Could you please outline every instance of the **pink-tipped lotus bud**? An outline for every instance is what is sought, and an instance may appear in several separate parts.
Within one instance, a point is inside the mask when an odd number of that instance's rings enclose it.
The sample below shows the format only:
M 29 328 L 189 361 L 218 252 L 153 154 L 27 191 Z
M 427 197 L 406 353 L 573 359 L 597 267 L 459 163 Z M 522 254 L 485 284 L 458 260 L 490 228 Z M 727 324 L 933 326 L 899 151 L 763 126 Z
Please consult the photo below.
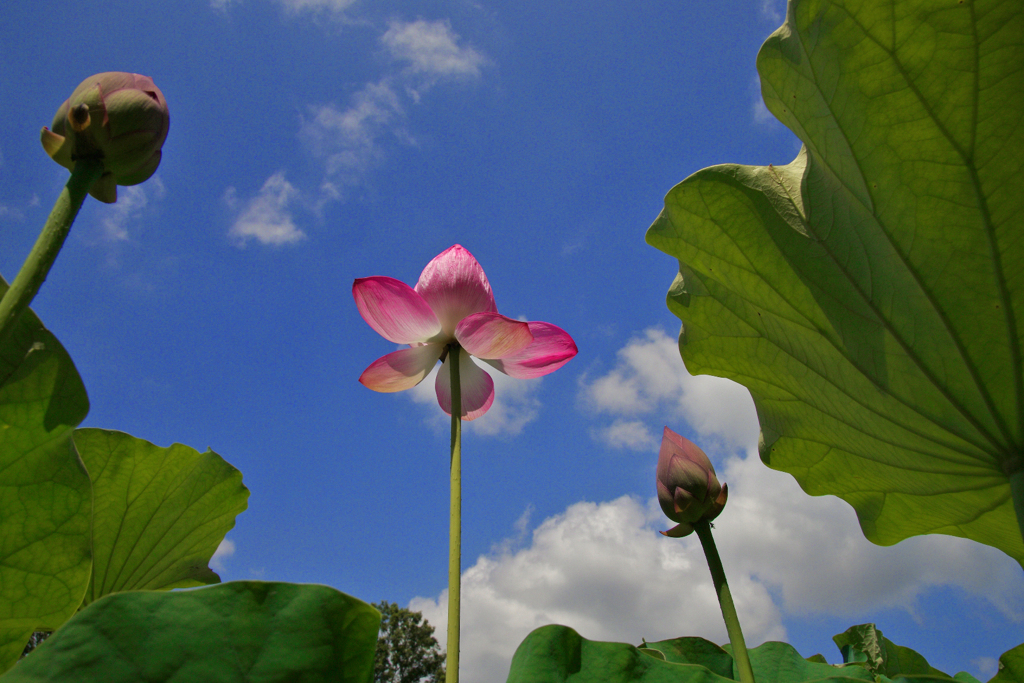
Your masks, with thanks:
M 727 501 L 727 486 L 719 483 L 713 466 L 704 452 L 693 443 L 665 427 L 656 472 L 656 483 L 659 502 L 664 512 L 677 526 L 663 534 L 674 537 L 682 537 L 694 532 L 693 524 L 700 520 L 711 521 L 720 514 Z
M 82 82 L 58 110 L 50 129 L 43 127 L 41 137 L 44 149 L 54 160 L 71 170 L 80 158 L 102 159 L 104 173 L 89 191 L 95 198 L 108 203 L 116 202 L 116 185 L 133 185 L 146 181 L 156 170 L 161 160 L 161 149 L 169 129 L 169 114 L 164 96 L 149 77 L 125 72 L 108 72 L 95 75 Z

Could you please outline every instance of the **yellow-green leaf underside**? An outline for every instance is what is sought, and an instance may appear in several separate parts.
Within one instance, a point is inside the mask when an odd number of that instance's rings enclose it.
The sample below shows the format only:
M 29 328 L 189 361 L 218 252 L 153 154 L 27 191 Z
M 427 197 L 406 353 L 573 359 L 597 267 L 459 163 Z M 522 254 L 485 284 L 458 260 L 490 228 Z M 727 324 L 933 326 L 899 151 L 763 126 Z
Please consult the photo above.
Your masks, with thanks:
M 766 106 L 805 143 L 795 162 L 781 167 L 714 166 L 692 175 L 668 194 L 664 211 L 647 233 L 647 242 L 680 260 L 680 272 L 669 293 L 669 307 L 683 320 L 680 348 L 689 371 L 732 378 L 750 389 L 762 424 L 761 456 L 771 467 L 792 473 L 808 493 L 839 495 L 856 509 L 866 537 L 886 546 L 915 534 L 940 533 L 966 537 L 997 547 L 1024 562 L 1024 547 L 1011 500 L 1009 476 L 1024 465 L 1024 365 L 1021 346 L 1024 300 L 1024 15 L 1017 0 L 838 0 L 792 0 L 785 24 L 768 39 L 757 57 Z

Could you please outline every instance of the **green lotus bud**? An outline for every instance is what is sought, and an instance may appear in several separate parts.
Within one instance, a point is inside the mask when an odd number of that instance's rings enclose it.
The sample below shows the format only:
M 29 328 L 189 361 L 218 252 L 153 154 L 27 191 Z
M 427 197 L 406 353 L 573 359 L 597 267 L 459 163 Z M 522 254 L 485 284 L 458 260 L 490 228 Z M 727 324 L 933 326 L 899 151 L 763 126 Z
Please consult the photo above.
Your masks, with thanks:
M 122 72 L 107 72 L 92 76 L 81 83 L 57 111 L 50 129 L 44 127 L 40 136 L 44 149 L 55 161 L 69 169 L 73 169 L 75 161 L 81 158 L 103 159 L 104 172 L 90 190 L 90 194 L 107 204 L 116 201 L 116 185 L 133 185 L 146 181 L 156 170 L 161 160 L 161 149 L 169 129 L 169 113 L 163 94 L 147 76 Z
M 665 427 L 656 472 L 656 483 L 659 502 L 664 512 L 677 526 L 662 534 L 674 537 L 682 537 L 694 532 L 693 524 L 700 520 L 711 521 L 720 514 L 727 500 L 727 486 L 719 483 L 713 466 L 704 452 L 693 443 Z

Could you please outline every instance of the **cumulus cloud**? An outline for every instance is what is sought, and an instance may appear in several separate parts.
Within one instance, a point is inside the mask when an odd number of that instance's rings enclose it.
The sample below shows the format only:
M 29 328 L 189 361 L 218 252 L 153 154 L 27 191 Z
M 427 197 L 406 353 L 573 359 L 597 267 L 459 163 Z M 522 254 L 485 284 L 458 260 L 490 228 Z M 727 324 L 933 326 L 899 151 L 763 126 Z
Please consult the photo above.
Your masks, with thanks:
M 602 442 L 611 447 L 640 451 L 648 451 L 657 450 L 660 442 L 648 426 L 641 420 L 617 419 L 610 425 L 592 430 L 592 435 L 597 441 Z
M 435 77 L 478 77 L 487 60 L 482 54 L 471 47 L 459 45 L 459 37 L 452 29 L 448 20 L 429 21 L 418 20 L 410 22 L 393 21 L 380 39 L 395 60 L 408 62 L 410 72 Z
M 611 447 L 649 450 L 651 444 L 660 442 L 661 424 L 649 424 L 642 419 L 656 415 L 663 423 L 666 418 L 686 421 L 701 435 L 715 437 L 734 449 L 757 443 L 758 427 L 756 413 L 747 390 L 734 382 L 706 375 L 694 376 L 689 374 L 680 357 L 676 340 L 659 328 L 651 328 L 631 340 L 618 352 L 615 366 L 605 374 L 592 378 L 586 374 L 580 381 L 581 403 L 596 416 L 611 416 L 615 421 L 610 425 L 593 430 L 594 437 Z
M 211 558 L 209 565 L 215 572 L 222 573 L 226 571 L 226 563 L 227 559 L 234 555 L 236 549 L 235 542 L 224 538 Z
M 117 188 L 117 202 L 107 207 L 100 222 L 104 239 L 113 242 L 127 241 L 129 237 L 128 226 L 133 220 L 137 220 L 149 205 L 151 198 L 155 200 L 162 199 L 165 194 L 165 188 L 159 176 L 152 176 L 145 185 L 137 185 Z
M 696 536 L 680 540 L 664 538 L 656 532 L 671 525 L 653 499 L 645 503 L 627 496 L 605 503 L 580 502 L 539 524 L 523 547 L 521 528 L 462 574 L 462 671 L 467 680 L 503 682 L 515 649 L 531 630 L 551 622 L 570 626 L 589 639 L 635 643 L 694 634 L 722 644 L 728 641 L 706 563 Z M 861 616 L 896 606 L 914 612 L 916 599 L 935 585 L 956 586 L 987 600 L 1014 622 L 1024 620 L 1024 593 L 1016 562 L 992 548 L 945 536 L 916 537 L 887 549 L 864 540 L 851 510 L 839 499 L 807 497 L 789 476 L 765 468 L 752 450 L 745 458 L 732 457 L 718 470 L 730 487 L 730 502 L 715 524 L 715 535 L 749 645 L 786 638 L 785 616 L 834 615 L 856 622 Z M 444 647 L 447 622 L 447 590 L 437 596 L 413 598 L 409 608 L 423 612 Z
M 986 601 L 1012 622 L 1024 621 L 1024 588 L 1019 581 L 1020 565 L 998 550 L 962 539 L 937 535 L 911 538 L 887 549 L 865 540 L 852 509 L 837 497 L 808 497 L 791 476 L 765 468 L 756 454 L 757 422 L 749 392 L 724 379 L 690 376 L 682 366 L 674 340 L 661 330 L 651 329 L 626 344 L 609 373 L 581 383 L 581 400 L 598 416 L 613 416 L 612 424 L 594 431 L 607 444 L 656 453 L 655 431 L 643 420 L 656 411 L 669 413 L 700 431 L 704 446 L 731 493 L 727 507 L 715 523 L 715 535 L 749 644 L 786 637 L 785 620 L 824 614 L 853 622 L 882 610 L 900 606 L 914 615 L 919 598 L 934 587 L 953 586 Z M 681 540 L 663 538 L 656 532 L 672 525 L 655 501 L 624 497 L 604 503 L 581 502 L 546 520 L 527 536 L 528 510 L 513 532 L 462 574 L 462 668 L 468 680 L 503 682 L 516 647 L 532 629 L 552 622 L 570 626 L 589 639 L 631 643 L 695 634 L 723 644 L 727 639 L 704 556 L 695 535 Z M 409 607 L 424 613 L 444 645 L 447 622 L 447 591 L 435 596 L 414 598 Z
M 501 435 L 514 436 L 520 434 L 525 426 L 537 418 L 541 404 L 535 395 L 543 380 L 539 378 L 530 380 L 516 380 L 474 360 L 472 361 L 491 375 L 495 388 L 495 399 L 487 413 L 473 421 L 463 422 L 463 430 L 485 436 L 496 436 Z M 450 418 L 438 407 L 435 386 L 436 375 L 441 365 L 437 365 L 426 378 L 412 389 L 405 393 L 415 402 L 427 406 L 429 416 L 426 421 L 439 429 L 447 429 L 450 425 Z
M 590 639 L 639 643 L 641 639 L 658 640 L 685 634 L 698 635 L 723 643 L 727 638 L 710 575 L 697 546 L 691 541 L 671 542 L 655 533 L 656 517 L 650 506 L 628 497 L 605 503 L 580 502 L 546 521 L 533 531 L 530 546 L 482 557 L 463 574 L 461 592 L 462 616 L 462 674 L 468 681 L 505 681 L 513 651 L 532 629 L 556 622 L 571 627 Z M 730 581 L 747 637 L 752 642 L 786 637 L 777 611 L 765 587 L 738 575 Z M 434 627 L 444 647 L 447 623 L 447 590 L 435 598 L 415 598 L 409 608 L 422 612 Z
M 305 238 L 305 234 L 295 225 L 290 208 L 299 196 L 298 190 L 285 179 L 283 172 L 278 172 L 268 178 L 256 196 L 242 203 L 237 199 L 235 187 L 229 187 L 225 193 L 224 201 L 232 211 L 238 211 L 228 235 L 240 246 L 244 246 L 252 238 L 264 245 L 278 246 L 295 243 Z

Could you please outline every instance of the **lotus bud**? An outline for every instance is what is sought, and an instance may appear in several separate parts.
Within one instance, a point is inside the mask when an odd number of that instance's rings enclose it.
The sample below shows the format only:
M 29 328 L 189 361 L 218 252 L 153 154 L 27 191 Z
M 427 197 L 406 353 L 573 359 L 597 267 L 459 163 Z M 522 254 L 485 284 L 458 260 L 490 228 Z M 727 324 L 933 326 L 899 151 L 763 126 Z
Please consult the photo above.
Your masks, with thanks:
M 69 169 L 73 169 L 76 160 L 86 158 L 102 159 L 104 172 L 89 191 L 95 198 L 107 203 L 116 202 L 116 185 L 134 185 L 145 181 L 156 171 L 161 159 L 161 149 L 169 129 L 169 114 L 164 96 L 149 77 L 125 72 L 107 72 L 92 76 L 81 83 L 57 111 L 50 129 L 43 127 L 41 135 L 42 146 L 52 159 Z
M 656 472 L 656 483 L 659 502 L 664 513 L 678 525 L 662 534 L 673 537 L 682 537 L 694 532 L 693 524 L 700 520 L 712 521 L 720 514 L 727 501 L 727 486 L 719 483 L 713 466 L 704 452 L 693 443 L 665 427 Z

